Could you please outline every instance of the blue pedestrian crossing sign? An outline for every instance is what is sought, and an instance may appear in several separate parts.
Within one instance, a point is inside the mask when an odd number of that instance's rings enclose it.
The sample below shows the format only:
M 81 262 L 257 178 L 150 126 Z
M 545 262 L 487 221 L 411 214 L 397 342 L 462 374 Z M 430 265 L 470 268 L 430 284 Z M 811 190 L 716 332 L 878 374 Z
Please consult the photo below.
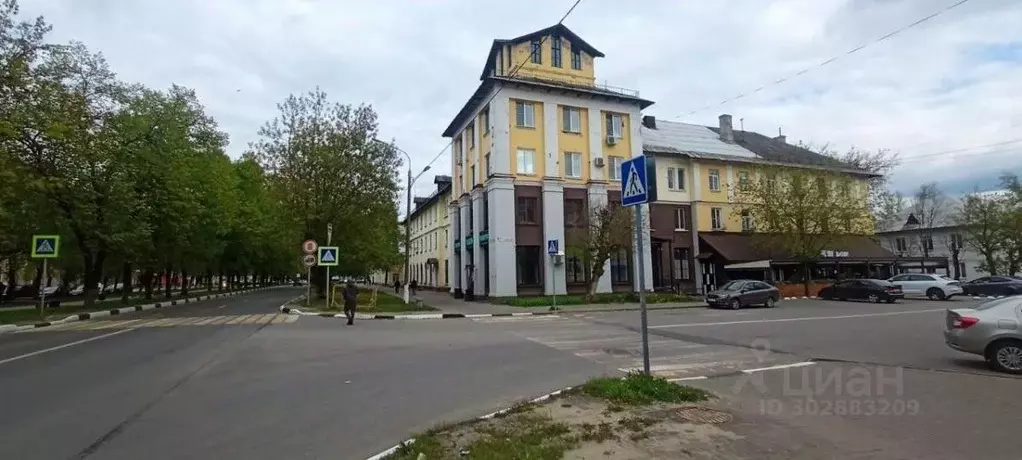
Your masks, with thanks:
M 559 240 L 555 239 L 547 240 L 548 255 L 555 255 L 559 253 Z
M 338 266 L 338 247 L 324 247 L 322 246 L 318 248 L 318 266 Z
M 620 174 L 622 187 L 621 192 L 621 205 L 626 206 L 634 206 L 649 203 L 656 201 L 656 178 L 655 167 L 652 160 L 643 155 L 639 155 L 622 163 Z
M 59 253 L 59 245 L 60 237 L 57 235 L 33 235 L 31 253 L 31 258 L 57 258 Z

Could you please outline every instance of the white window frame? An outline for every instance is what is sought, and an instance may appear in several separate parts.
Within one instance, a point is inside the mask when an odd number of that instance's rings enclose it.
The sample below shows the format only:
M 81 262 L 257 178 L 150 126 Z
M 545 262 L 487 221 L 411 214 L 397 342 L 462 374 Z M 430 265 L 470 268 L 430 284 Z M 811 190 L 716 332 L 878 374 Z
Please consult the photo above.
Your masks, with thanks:
M 580 179 L 582 176 L 582 154 L 579 152 L 564 152 L 564 175 L 569 178 Z
M 622 115 L 617 113 L 607 112 L 607 124 L 609 128 L 607 133 L 607 137 L 611 137 L 617 139 L 623 139 L 623 120 Z
M 687 221 L 687 217 L 685 213 L 686 208 L 682 207 L 676 207 L 675 210 L 675 231 L 686 231 L 688 228 Z
M 562 111 L 562 131 L 568 133 L 572 133 L 576 134 L 581 133 L 581 111 L 578 107 L 563 106 Z
M 536 153 L 535 149 L 518 148 L 516 154 L 516 168 L 517 174 L 531 175 L 535 175 L 535 161 Z M 523 168 L 523 166 L 527 166 L 527 168 Z
M 675 180 L 676 176 L 676 169 L 672 167 L 667 167 L 667 185 L 668 189 L 672 190 L 676 190 L 676 184 Z
M 611 171 L 609 177 L 613 180 L 621 180 L 621 165 L 623 162 L 623 158 L 616 156 L 609 156 L 608 158 Z
M 535 106 L 533 103 L 525 101 L 516 101 L 516 127 L 521 128 L 535 129 Z M 519 107 L 521 107 L 521 119 L 519 119 Z
M 720 169 L 709 169 L 708 174 L 708 187 L 711 192 L 718 192 L 721 190 L 720 173 Z
M 742 231 L 750 232 L 755 230 L 755 221 L 753 215 L 744 215 L 741 217 L 742 221 Z
M 722 208 L 717 207 L 713 207 L 710 212 L 711 216 L 711 230 L 724 230 L 724 225 L 722 213 Z

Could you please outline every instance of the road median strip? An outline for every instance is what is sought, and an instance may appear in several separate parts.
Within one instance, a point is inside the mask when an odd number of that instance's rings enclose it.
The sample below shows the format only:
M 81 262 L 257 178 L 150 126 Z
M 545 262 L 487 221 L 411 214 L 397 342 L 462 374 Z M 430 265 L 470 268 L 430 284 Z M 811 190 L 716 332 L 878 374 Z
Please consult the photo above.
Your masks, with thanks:
M 73 314 L 59 320 L 47 321 L 24 325 L 0 325 L 0 334 L 12 332 L 18 332 L 48 327 L 56 325 L 88 320 L 137 312 L 163 308 L 197 302 L 210 299 L 228 297 L 288 286 L 281 285 L 205 295 L 177 300 L 158 302 L 148 304 Z

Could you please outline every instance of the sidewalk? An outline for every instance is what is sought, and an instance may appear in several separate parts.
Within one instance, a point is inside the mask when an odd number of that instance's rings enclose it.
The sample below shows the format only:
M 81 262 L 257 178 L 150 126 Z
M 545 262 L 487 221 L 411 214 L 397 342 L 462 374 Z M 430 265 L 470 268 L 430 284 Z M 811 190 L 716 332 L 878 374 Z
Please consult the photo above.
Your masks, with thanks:
M 442 292 L 427 290 L 420 290 L 415 297 L 421 299 L 425 304 L 438 309 L 445 313 L 484 314 L 505 313 L 548 312 L 550 306 L 524 307 L 492 304 L 484 301 L 468 302 L 461 299 L 456 299 L 447 292 Z M 636 303 L 622 303 L 618 304 L 590 304 L 559 306 L 557 311 L 562 313 L 585 312 L 628 311 L 640 310 L 640 305 Z M 647 304 L 647 310 L 660 310 L 705 307 L 707 303 L 700 301 L 696 302 Z

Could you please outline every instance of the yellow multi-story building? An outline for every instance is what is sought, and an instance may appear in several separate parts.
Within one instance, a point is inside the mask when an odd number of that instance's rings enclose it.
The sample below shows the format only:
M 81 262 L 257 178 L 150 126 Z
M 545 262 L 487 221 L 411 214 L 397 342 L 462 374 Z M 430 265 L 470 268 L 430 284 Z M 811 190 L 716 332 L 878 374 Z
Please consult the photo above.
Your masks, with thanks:
M 659 201 L 643 206 L 650 231 L 643 235 L 643 246 L 650 249 L 650 257 L 645 257 L 645 285 L 660 289 L 701 291 L 727 279 L 726 271 L 747 262 L 748 254 L 736 255 L 735 247 L 747 248 L 751 220 L 737 212 L 733 185 L 750 178 L 764 165 L 835 170 L 863 180 L 873 176 L 778 138 L 733 129 L 730 115 L 720 115 L 717 127 L 660 121 L 640 112 L 654 103 L 640 97 L 638 91 L 596 84 L 595 60 L 605 55 L 561 24 L 515 38 L 493 41 L 478 87 L 442 134 L 452 139 L 450 217 L 450 290 L 457 298 L 466 293 L 493 297 L 584 292 L 589 266 L 569 254 L 561 265 L 547 253 L 564 250 L 565 233 L 590 207 L 620 201 L 620 166 L 622 161 L 643 153 L 655 160 Z M 611 256 L 597 285 L 597 292 L 637 289 L 634 271 L 638 254 L 626 249 Z
M 619 199 L 619 162 L 643 151 L 639 135 L 640 110 L 652 104 L 633 91 L 596 84 L 594 61 L 604 55 L 561 24 L 512 39 L 494 41 L 480 77 L 482 83 L 443 133 L 452 139 L 452 169 L 454 180 L 452 203 L 451 259 L 459 274 L 451 279 L 451 292 L 460 297 L 467 290 L 478 296 L 500 297 L 533 294 L 558 294 L 585 289 L 585 267 L 581 260 L 570 258 L 560 266 L 547 256 L 550 244 L 564 251 L 565 223 L 592 205 Z M 634 253 L 615 254 L 598 286 L 603 293 L 616 289 L 632 290 L 636 281 L 631 275 Z
M 430 196 L 413 198 L 415 206 L 409 217 L 410 244 L 409 261 L 409 280 L 415 280 L 420 288 L 446 289 L 448 287 L 450 267 L 449 262 L 449 243 L 450 223 L 448 205 L 451 199 L 451 176 L 439 175 L 434 178 L 436 189 Z

